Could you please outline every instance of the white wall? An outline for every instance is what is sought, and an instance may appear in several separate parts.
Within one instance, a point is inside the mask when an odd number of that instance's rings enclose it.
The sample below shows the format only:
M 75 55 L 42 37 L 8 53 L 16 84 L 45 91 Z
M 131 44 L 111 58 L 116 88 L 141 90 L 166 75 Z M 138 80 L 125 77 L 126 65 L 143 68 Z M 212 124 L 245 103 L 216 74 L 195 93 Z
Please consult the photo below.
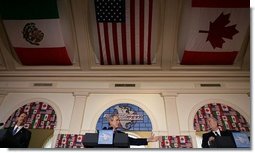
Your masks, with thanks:
M 198 109 L 205 105 L 205 104 L 212 103 L 222 103 L 227 105 L 231 107 L 243 115 L 247 121 L 248 122 L 250 123 L 251 113 L 251 104 L 247 95 L 248 94 L 180 94 L 182 95 L 178 95 L 177 100 L 178 113 L 179 117 L 181 131 L 192 131 L 193 129 L 193 122 L 194 116 Z
M 46 102 L 52 106 L 56 112 L 57 116 L 57 126 L 54 133 L 52 146 L 54 146 L 59 133 L 83 134 L 87 132 L 95 132 L 97 121 L 101 114 L 108 108 L 119 103 L 128 103 L 136 105 L 145 111 L 151 119 L 153 132 L 157 135 L 166 135 L 166 133 L 170 135 L 191 135 L 193 146 L 196 147 L 196 141 L 195 132 L 193 128 L 193 122 L 194 116 L 197 110 L 206 104 L 211 103 L 221 103 L 229 106 L 241 113 L 250 124 L 251 122 L 251 103 L 247 94 L 199 94 L 195 93 L 191 94 L 176 94 L 176 100 L 177 114 L 168 110 L 168 114 L 172 117 L 177 118 L 179 122 L 179 126 L 175 129 L 171 128 L 168 131 L 166 113 L 164 100 L 161 94 L 109 94 L 88 94 L 84 100 L 85 107 L 74 109 L 75 97 L 71 92 L 69 93 L 9 93 L 3 96 L 2 96 L 0 108 L 0 122 L 5 122 L 14 111 L 20 107 L 28 103 L 38 101 Z M 79 130 L 72 132 L 71 123 L 81 123 Z M 80 110 L 81 114 L 80 120 L 75 118 L 75 110 Z M 77 120 L 72 122 L 72 118 Z M 169 123 L 172 124 L 178 124 L 178 123 Z M 76 101 L 82 103 L 83 101 Z
M 149 116 L 151 120 L 152 124 L 153 131 L 158 132 L 163 132 L 167 131 L 167 126 L 165 114 L 164 101 L 160 94 L 90 94 L 85 102 L 86 103 L 82 121 L 82 128 L 80 132 L 93 131 L 96 129 L 96 125 L 97 121 L 100 116 L 105 110 L 113 105 L 120 103 L 130 103 L 136 105 L 145 111 Z M 178 116 L 175 114 L 170 112 L 170 115 L 175 116 L 179 121 L 180 131 L 184 132 L 193 130 L 193 119 L 196 112 L 199 108 L 206 104 L 215 102 L 225 104 L 231 107 L 236 110 L 243 115 L 248 122 L 251 123 L 251 104 L 249 98 L 246 94 L 179 94 L 176 98 Z M 0 122 L 5 122 L 8 118 L 15 110 L 24 105 L 31 102 L 38 101 L 42 101 L 50 104 L 55 110 L 57 114 L 57 130 L 67 131 L 69 130 L 71 119 L 73 112 L 74 102 L 74 98 L 73 94 L 69 93 L 10 93 L 5 96 L 0 107 Z
M 45 102 L 49 104 L 53 107 L 56 112 L 57 116 L 57 129 L 69 129 L 70 119 L 71 121 L 72 110 L 74 102 L 74 98 L 72 94 L 50 93 L 9 93 L 5 98 L 1 105 L 0 110 L 0 122 L 5 122 L 11 114 L 19 108 L 28 103 L 39 101 Z
M 130 103 L 136 105 L 145 111 L 148 115 L 151 120 L 152 124 L 152 129 L 156 132 L 161 131 L 165 131 L 167 130 L 166 125 L 166 121 L 164 107 L 164 102 L 162 98 L 159 94 L 91 94 L 87 99 L 84 117 L 83 122 L 82 129 L 84 132 L 89 131 L 94 131 L 96 128 L 96 124 L 100 116 L 105 110 L 113 105 L 120 103 Z

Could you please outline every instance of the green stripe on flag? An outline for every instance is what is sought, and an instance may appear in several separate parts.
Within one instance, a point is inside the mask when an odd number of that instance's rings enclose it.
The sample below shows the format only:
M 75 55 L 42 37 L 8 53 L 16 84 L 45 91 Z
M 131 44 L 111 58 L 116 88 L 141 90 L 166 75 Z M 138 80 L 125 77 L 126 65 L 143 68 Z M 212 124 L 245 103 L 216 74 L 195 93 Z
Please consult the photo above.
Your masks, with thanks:
M 1 0 L 0 3 L 0 8 L 1 18 L 4 20 L 22 20 L 41 19 L 54 19 L 59 18 L 57 4 L 56 0 Z

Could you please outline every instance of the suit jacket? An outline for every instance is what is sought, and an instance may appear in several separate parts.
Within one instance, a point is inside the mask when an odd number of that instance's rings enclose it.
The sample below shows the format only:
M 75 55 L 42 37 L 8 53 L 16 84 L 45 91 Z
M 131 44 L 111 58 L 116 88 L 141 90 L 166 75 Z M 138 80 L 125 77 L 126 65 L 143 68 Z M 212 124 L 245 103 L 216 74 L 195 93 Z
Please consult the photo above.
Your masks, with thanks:
M 209 144 L 208 143 L 209 138 L 212 137 L 216 138 L 215 133 L 214 135 L 213 131 L 210 131 L 210 132 L 203 134 L 202 139 L 202 147 L 205 148 L 210 148 Z M 232 136 L 231 131 L 225 130 L 227 131 L 220 131 L 221 136 Z
M 147 139 L 145 138 L 135 138 L 137 139 L 129 137 L 128 137 L 129 141 L 129 144 L 132 145 L 148 145 Z M 103 130 L 109 130 L 114 128 L 111 127 L 107 128 L 105 127 L 104 126 Z M 115 133 L 124 133 L 124 132 L 117 130 L 115 131 L 113 132 Z
M 22 128 L 14 135 L 12 134 L 14 127 L 8 129 L 7 130 L 4 136 L 3 137 L 1 144 L 1 147 L 4 148 L 27 148 L 29 144 L 31 136 L 31 132 L 23 127 L 24 128 Z

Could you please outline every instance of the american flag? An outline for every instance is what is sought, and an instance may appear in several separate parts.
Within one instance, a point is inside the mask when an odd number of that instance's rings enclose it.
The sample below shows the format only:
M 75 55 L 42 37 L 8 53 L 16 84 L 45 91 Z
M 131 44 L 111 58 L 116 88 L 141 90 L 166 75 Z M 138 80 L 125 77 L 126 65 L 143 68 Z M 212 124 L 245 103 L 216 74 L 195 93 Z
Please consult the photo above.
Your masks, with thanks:
M 154 5 L 153 0 L 94 0 L 95 9 L 96 23 L 95 29 L 96 27 L 97 34 L 93 34 L 93 36 L 98 37 L 93 39 L 98 42 L 96 44 L 98 51 L 97 51 L 100 57 L 100 63 L 103 65 L 111 65 L 146 64 L 151 64 L 152 60 L 152 27 L 153 9 Z

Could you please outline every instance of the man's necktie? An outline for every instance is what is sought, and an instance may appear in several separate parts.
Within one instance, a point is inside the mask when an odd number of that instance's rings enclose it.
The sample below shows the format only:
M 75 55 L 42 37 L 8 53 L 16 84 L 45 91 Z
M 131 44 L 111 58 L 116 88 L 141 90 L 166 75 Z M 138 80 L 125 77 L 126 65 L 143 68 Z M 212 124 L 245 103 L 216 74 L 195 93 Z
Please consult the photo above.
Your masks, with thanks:
M 217 131 L 216 133 L 215 131 L 215 134 L 217 137 L 220 136 Z
M 14 128 L 14 129 L 12 134 L 15 135 L 18 129 L 18 127 Z

